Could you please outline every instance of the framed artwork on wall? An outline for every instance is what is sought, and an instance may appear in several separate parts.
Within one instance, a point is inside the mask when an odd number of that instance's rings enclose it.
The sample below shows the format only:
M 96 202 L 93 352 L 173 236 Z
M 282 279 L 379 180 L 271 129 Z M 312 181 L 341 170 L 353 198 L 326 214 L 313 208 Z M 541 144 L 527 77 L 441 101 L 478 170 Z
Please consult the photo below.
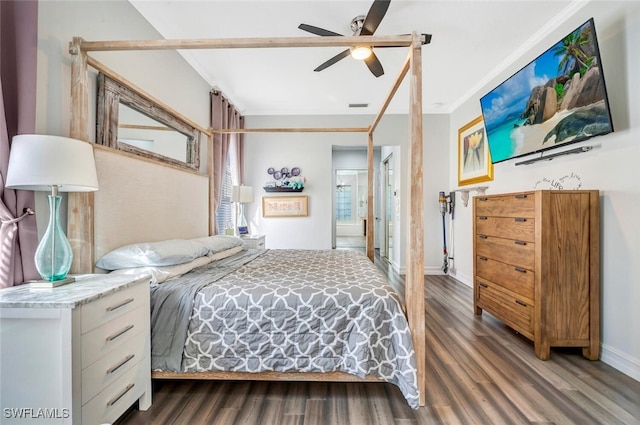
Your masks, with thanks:
M 308 196 L 266 196 L 262 198 L 262 203 L 263 217 L 304 217 L 308 215 Z
M 459 129 L 458 134 L 458 185 L 460 186 L 493 180 L 493 166 L 491 159 L 487 142 L 486 132 L 482 116 L 481 115 Z

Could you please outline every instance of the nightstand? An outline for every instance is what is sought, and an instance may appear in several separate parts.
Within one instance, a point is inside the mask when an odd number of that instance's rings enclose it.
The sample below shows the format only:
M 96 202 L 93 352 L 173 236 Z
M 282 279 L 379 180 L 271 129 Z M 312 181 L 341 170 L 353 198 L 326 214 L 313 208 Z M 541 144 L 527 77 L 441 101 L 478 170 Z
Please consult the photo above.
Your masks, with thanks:
M 46 424 L 96 424 L 113 422 L 138 400 L 140 410 L 147 410 L 151 404 L 150 353 L 150 301 L 149 278 L 133 279 L 127 276 L 85 275 L 74 283 L 54 288 L 30 288 L 28 284 L 0 290 L 0 327 L 2 331 L 0 349 L 1 409 L 4 414 L 3 424 L 20 424 L 43 423 L 42 418 L 47 417 Z M 5 416 L 22 408 L 32 408 L 31 416 Z M 36 416 L 39 408 L 49 416 Z
M 264 249 L 265 247 L 265 235 L 245 235 L 241 237 L 245 243 L 246 247 L 249 249 Z

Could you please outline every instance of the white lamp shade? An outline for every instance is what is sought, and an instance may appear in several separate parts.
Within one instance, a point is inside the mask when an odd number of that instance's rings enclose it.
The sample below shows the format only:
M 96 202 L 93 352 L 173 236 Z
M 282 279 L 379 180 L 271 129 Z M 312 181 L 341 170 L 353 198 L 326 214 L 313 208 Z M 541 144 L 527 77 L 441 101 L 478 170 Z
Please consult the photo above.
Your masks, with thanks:
M 239 185 L 241 186 L 232 186 L 232 202 L 243 203 L 250 203 L 254 201 L 253 192 L 253 188 L 250 186 Z
M 6 187 L 26 190 L 41 191 L 50 191 L 52 186 L 57 186 L 59 192 L 82 192 L 99 190 L 92 144 L 80 140 L 63 137 L 46 135 L 18 135 L 13 137 L 10 154 L 6 183 Z

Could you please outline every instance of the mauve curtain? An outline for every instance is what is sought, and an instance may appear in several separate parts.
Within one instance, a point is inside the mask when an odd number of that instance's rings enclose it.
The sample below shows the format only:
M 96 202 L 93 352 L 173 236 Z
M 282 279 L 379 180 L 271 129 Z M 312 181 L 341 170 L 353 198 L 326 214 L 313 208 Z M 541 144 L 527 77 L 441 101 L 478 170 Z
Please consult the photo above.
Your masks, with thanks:
M 242 184 L 246 183 L 244 181 L 244 133 L 236 133 L 237 149 L 237 154 L 238 162 L 237 167 L 239 176 L 239 180 Z M 238 113 L 238 117 L 235 128 L 240 129 L 244 129 L 244 117 Z
M 8 189 L 4 187 L 5 183 L 12 137 L 18 134 L 35 133 L 37 39 L 38 1 L 9 1 L 1 0 L 0 5 L 0 223 L 0 288 L 16 285 L 28 280 L 39 278 L 34 261 L 37 239 L 36 221 L 32 211 L 35 209 L 33 192 Z
M 211 155 L 209 159 L 213 167 L 213 200 L 214 206 L 213 217 L 215 217 L 222 198 L 222 188 L 225 172 L 227 157 L 229 153 L 231 143 L 237 143 L 238 160 L 239 164 L 235 164 L 237 169 L 241 170 L 242 158 L 242 144 L 243 138 L 238 134 L 226 134 L 214 133 L 213 138 L 213 147 Z M 218 91 L 211 91 L 211 125 L 212 129 L 238 129 L 242 125 L 244 121 L 240 115 L 222 94 Z M 217 232 L 217 226 L 213 226 L 215 232 Z

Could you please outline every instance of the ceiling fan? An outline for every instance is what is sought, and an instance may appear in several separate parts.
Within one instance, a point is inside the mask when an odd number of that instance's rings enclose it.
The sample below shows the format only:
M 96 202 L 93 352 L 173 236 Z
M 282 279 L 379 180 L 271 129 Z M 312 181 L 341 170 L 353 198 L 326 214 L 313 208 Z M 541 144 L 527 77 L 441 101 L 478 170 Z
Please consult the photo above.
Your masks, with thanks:
M 373 4 L 366 15 L 360 15 L 355 17 L 351 22 L 351 27 L 354 36 L 369 36 L 373 34 L 386 14 L 390 4 L 390 0 L 374 0 Z M 351 54 L 354 58 L 363 60 L 374 76 L 379 77 L 385 73 L 379 60 L 373 51 L 372 47 L 353 47 L 338 54 L 317 67 L 314 71 L 318 72 L 323 70 L 336 63 Z M 300 24 L 298 28 L 316 35 L 323 36 L 341 36 L 343 35 L 331 31 L 306 24 Z

